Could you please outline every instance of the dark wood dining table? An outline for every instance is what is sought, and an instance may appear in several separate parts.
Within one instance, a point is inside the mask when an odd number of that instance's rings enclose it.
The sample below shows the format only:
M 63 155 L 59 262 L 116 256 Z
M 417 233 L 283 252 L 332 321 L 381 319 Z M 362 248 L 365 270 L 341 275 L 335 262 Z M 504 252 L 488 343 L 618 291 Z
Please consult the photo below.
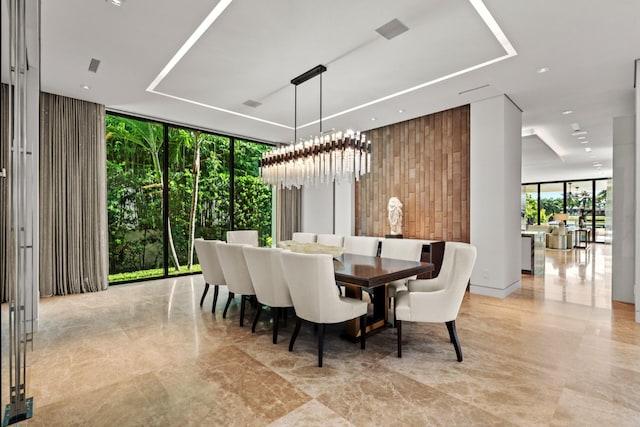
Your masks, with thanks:
M 367 334 L 378 331 L 388 325 L 388 292 L 386 284 L 392 281 L 406 278 L 434 270 L 434 264 L 425 262 L 419 262 L 385 258 L 374 256 L 365 256 L 345 253 L 340 256 L 334 258 L 334 268 L 336 281 L 345 285 L 345 296 L 361 299 L 363 289 L 370 293 L 372 298 L 373 314 L 367 318 Z M 360 330 L 358 318 L 346 323 L 343 336 L 354 341 L 359 340 Z

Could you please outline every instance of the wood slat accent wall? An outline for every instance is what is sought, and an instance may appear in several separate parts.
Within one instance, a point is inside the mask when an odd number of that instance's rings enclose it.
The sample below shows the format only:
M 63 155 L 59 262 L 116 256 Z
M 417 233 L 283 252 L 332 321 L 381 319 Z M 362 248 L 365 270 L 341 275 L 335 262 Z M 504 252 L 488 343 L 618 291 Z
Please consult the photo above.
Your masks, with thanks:
M 395 195 L 403 204 L 403 234 L 405 238 L 416 238 L 437 240 L 469 242 L 470 236 L 469 202 L 470 150 L 470 106 L 466 105 L 460 107 L 372 130 L 366 132 L 372 143 L 371 172 L 360 179 L 355 186 L 355 226 L 357 235 L 383 236 L 390 233 L 387 210 L 388 200 Z

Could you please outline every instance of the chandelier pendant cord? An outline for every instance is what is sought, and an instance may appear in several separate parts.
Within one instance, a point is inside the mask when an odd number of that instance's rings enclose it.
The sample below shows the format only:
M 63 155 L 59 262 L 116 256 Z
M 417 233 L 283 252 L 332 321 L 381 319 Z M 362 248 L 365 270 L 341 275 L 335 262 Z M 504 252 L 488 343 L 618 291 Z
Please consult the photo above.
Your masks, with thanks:
M 320 98 L 319 107 L 320 108 L 319 115 L 319 128 L 321 138 L 322 136 L 322 74 L 320 74 L 319 83 L 319 100 Z

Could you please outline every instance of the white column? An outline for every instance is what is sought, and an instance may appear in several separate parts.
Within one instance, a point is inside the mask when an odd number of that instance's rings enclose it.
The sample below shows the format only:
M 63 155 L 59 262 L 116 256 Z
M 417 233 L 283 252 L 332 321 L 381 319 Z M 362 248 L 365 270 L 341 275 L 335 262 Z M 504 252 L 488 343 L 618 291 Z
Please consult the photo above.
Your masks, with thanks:
M 635 228 L 636 214 L 636 181 L 635 122 L 635 116 L 613 118 L 613 211 L 612 234 L 612 300 L 621 302 L 634 303 L 633 291 L 635 279 L 636 247 L 636 232 Z
M 640 323 L 640 225 L 635 230 L 636 239 L 635 254 L 635 296 L 636 322 Z M 635 146 L 640 148 L 640 87 L 638 86 L 640 83 L 640 59 L 635 61 L 635 79 L 636 83 L 635 94 Z M 635 224 L 640 224 L 640 173 L 638 173 L 638 168 L 640 164 L 640 149 L 637 149 L 635 153 L 636 176 L 635 182 L 636 186 L 635 197 L 636 204 L 635 215 Z
M 471 138 L 470 153 L 470 242 L 477 247 L 478 254 L 475 266 L 471 276 L 470 292 L 502 298 L 521 287 L 520 255 L 521 249 L 520 219 L 521 141 L 522 113 L 507 96 L 501 95 L 471 104 L 470 131 Z

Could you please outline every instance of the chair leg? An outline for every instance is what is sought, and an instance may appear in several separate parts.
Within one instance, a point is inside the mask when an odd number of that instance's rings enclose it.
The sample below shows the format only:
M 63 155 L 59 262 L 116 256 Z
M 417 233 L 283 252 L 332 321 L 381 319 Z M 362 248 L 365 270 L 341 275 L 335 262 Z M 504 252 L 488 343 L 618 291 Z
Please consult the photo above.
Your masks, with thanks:
M 448 329 L 451 341 L 453 343 L 456 353 L 458 362 L 462 362 L 463 360 L 460 343 L 458 338 L 455 324 L 455 320 L 451 321 L 445 323 Z
M 394 329 L 396 326 L 397 321 L 396 310 L 396 301 L 394 296 L 393 308 L 394 312 Z
M 254 319 L 252 325 L 251 331 L 254 333 L 261 313 L 263 308 L 262 304 L 258 304 L 258 305 Z
M 235 296 L 233 292 L 229 292 L 228 297 L 223 313 L 223 318 L 226 318 L 227 312 L 230 304 L 234 297 Z
M 293 347 L 296 339 L 298 335 L 302 322 L 302 319 L 296 317 L 296 325 L 293 332 L 289 345 L 289 352 L 293 351 Z
M 402 322 L 398 320 L 396 321 L 397 337 L 397 357 L 400 358 L 402 357 L 401 338 L 402 340 Z
M 241 302 L 240 319 L 239 324 L 242 328 L 243 327 L 244 321 L 245 307 L 246 297 L 247 296 L 241 295 Z
M 318 366 L 321 367 L 323 366 L 323 344 L 324 340 L 325 324 L 320 324 L 319 326 L 318 341 Z
M 214 285 L 214 295 L 212 307 L 212 313 L 215 313 L 215 310 L 217 302 L 219 291 L 219 287 L 218 285 Z
M 278 328 L 280 313 L 280 308 L 278 307 L 272 307 L 273 329 L 273 336 L 272 340 L 273 344 L 277 344 L 277 340 Z
M 361 349 L 365 350 L 366 340 L 366 331 L 367 315 L 366 313 L 360 317 L 360 329 L 361 337 L 360 341 L 361 345 Z
M 205 287 L 201 298 L 200 305 L 202 308 L 204 300 L 207 294 L 209 288 L 209 284 L 207 283 L 205 283 Z

